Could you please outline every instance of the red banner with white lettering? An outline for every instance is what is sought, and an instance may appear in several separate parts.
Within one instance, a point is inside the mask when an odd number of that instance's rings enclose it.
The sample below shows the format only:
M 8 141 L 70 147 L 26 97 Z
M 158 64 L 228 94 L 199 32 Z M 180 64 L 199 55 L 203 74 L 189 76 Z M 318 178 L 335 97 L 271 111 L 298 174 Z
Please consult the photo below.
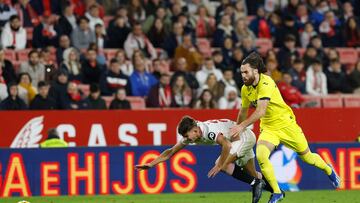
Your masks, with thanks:
M 0 147 L 24 148 L 29 147 L 38 147 L 39 143 L 46 139 L 48 128 L 56 128 L 63 139 L 68 142 L 70 146 L 118 146 L 159 145 L 173 145 L 178 139 L 176 128 L 177 124 L 184 115 L 189 115 L 199 120 L 204 120 L 225 118 L 236 120 L 238 112 L 233 110 L 141 110 L 137 111 L 36 111 L 0 112 L 0 134 L 1 138 Z M 295 111 L 298 123 L 303 129 L 307 137 L 309 142 L 353 142 L 360 133 L 360 108 L 356 109 L 341 109 L 303 109 Z M 254 131 L 258 134 L 258 125 L 255 125 Z

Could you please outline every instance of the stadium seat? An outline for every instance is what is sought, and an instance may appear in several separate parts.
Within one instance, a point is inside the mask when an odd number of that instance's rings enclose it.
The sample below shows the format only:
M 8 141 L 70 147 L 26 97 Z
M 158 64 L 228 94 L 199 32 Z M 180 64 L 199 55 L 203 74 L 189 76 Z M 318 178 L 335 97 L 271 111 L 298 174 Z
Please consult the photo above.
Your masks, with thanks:
M 87 97 L 90 93 L 90 85 L 83 84 L 79 84 L 78 86 L 79 90 L 83 93 L 83 95 Z
M 356 107 L 360 107 L 360 96 L 358 95 L 343 95 L 344 102 L 344 106 L 347 108 Z
M 104 49 L 103 51 L 106 58 L 106 59 L 110 61 L 113 57 L 114 58 L 118 50 L 119 49 Z
M 211 46 L 210 41 L 206 38 L 197 38 L 196 43 L 197 41 L 197 46 L 201 54 L 202 54 L 206 57 L 210 57 L 212 53 L 211 52 Z
M 258 52 L 262 55 L 265 56 L 268 51 L 269 50 L 273 48 L 273 44 L 271 40 L 266 38 L 258 38 L 255 42 Z
M 311 102 L 315 104 L 311 107 L 316 108 L 321 108 L 322 106 L 321 98 L 320 96 L 304 95 L 303 96 L 304 100 L 305 98 L 305 102 Z
M 22 50 L 18 50 L 17 53 L 17 57 L 20 62 L 27 61 L 28 59 L 28 53 L 29 53 L 31 49 L 26 49 Z
M 342 108 L 343 106 L 343 100 L 341 96 L 337 95 L 328 95 L 330 96 L 326 96 L 322 98 L 322 103 L 324 108 Z
M 25 28 L 26 32 L 26 35 L 27 41 L 32 41 L 33 35 L 33 28 L 31 27 L 27 28 Z
M 146 107 L 144 98 L 140 97 L 134 97 L 130 96 L 126 98 L 129 100 L 129 101 L 131 105 L 132 110 L 133 109 L 145 109 Z
M 16 52 L 13 50 L 5 50 L 4 55 L 5 53 L 5 59 L 6 59 L 12 62 L 16 61 Z
M 339 55 L 340 63 L 345 64 L 356 64 L 358 60 L 358 54 L 356 50 L 357 49 L 351 48 L 337 48 L 337 50 L 339 53 Z

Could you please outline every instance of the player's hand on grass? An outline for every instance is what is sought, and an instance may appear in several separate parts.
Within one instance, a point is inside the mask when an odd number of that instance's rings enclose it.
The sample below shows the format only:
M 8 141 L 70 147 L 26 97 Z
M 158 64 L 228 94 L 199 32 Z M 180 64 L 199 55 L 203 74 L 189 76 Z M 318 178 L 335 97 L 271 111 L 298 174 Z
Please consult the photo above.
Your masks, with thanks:
M 208 173 L 208 178 L 212 178 L 216 176 L 221 170 L 221 168 L 219 166 L 215 165 Z
M 230 128 L 230 134 L 232 138 L 233 138 L 237 136 L 245 130 L 245 128 L 240 124 L 238 125 L 236 125 Z
M 135 165 L 135 169 L 139 171 L 144 170 L 146 170 L 151 168 L 153 167 L 149 164 L 144 164 L 142 165 Z

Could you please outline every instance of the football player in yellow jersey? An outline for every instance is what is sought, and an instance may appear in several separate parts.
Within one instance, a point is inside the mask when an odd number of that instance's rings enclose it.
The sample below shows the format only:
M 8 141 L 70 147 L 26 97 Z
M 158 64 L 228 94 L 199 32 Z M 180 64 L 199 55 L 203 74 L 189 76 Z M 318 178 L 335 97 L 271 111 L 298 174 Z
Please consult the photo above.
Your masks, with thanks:
M 270 153 L 281 143 L 295 151 L 303 161 L 324 171 L 329 177 L 333 185 L 337 188 L 340 184 L 340 180 L 331 165 L 326 164 L 324 160 L 317 154 L 311 152 L 304 134 L 301 128 L 297 125 L 295 116 L 291 108 L 284 102 L 275 82 L 269 76 L 265 75 L 266 69 L 261 57 L 257 53 L 253 52 L 243 60 L 240 70 L 244 83 L 241 90 L 242 106 L 238 116 L 238 125 L 232 127 L 230 133 L 235 136 L 243 131 L 248 126 L 260 119 L 260 134 L 257 142 L 256 153 L 257 159 L 263 174 L 270 184 L 274 192 L 270 198 L 269 203 L 275 203 L 284 198 L 285 194 L 280 189 L 275 176 L 273 167 L 269 159 Z M 247 119 L 247 113 L 250 106 L 256 107 L 256 110 Z

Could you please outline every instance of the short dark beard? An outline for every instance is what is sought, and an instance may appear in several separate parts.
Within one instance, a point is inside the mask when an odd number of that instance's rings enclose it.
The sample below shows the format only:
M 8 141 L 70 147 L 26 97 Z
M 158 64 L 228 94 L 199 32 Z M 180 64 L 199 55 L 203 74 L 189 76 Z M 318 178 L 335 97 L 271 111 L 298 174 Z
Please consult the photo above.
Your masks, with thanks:
M 249 78 L 249 79 L 246 83 L 244 80 L 244 84 L 245 86 L 249 86 L 253 85 L 253 84 L 255 80 L 255 76 L 251 77 L 253 78 Z
M 12 26 L 10 26 L 11 30 L 15 32 L 19 31 L 20 27 L 15 28 Z

